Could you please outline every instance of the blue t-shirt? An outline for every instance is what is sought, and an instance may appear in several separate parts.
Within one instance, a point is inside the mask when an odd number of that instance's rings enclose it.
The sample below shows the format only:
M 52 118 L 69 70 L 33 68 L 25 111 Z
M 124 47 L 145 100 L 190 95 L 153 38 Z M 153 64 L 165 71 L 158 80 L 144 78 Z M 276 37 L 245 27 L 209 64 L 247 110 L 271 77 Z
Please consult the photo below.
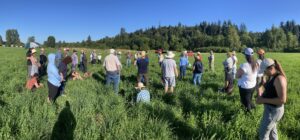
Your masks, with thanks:
M 148 58 L 143 58 L 145 59 L 141 58 L 137 60 L 138 73 L 140 74 L 144 74 L 148 72 L 148 68 L 149 60 Z
M 188 59 L 187 57 L 186 57 L 180 57 L 180 61 L 179 66 L 188 66 L 188 62 L 189 64 Z

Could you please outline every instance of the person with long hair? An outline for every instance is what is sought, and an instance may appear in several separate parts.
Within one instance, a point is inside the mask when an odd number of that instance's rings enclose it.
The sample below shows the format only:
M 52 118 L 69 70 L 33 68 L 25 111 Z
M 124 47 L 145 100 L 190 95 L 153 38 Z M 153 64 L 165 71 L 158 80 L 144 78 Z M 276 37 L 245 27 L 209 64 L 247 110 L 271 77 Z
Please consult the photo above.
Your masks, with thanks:
M 48 81 L 47 79 L 48 89 L 48 102 L 54 102 L 56 97 L 58 93 L 58 90 L 61 85 L 62 78 L 60 77 L 58 67 L 57 69 L 55 62 L 56 64 L 55 54 L 49 54 L 48 57 L 49 63 L 48 61 L 47 69 Z
M 264 111 L 259 130 L 259 139 L 265 140 L 266 139 L 278 139 L 276 126 L 278 121 L 281 119 L 284 113 L 284 104 L 286 103 L 287 97 L 287 79 L 284 71 L 282 67 L 278 61 L 271 59 L 267 58 L 262 62 L 261 67 L 264 71 L 264 73 L 267 77 L 267 81 L 264 85 L 259 88 L 259 95 L 256 100 L 257 105 L 258 104 L 264 104 Z
M 245 57 L 247 62 L 240 65 L 240 67 L 237 72 L 236 77 L 239 78 L 238 83 L 239 90 L 241 102 L 244 107 L 245 107 L 247 112 L 250 112 L 251 109 L 255 108 L 254 104 L 252 102 L 253 93 L 254 93 L 256 85 L 256 79 L 258 70 L 258 66 L 254 59 L 253 54 L 254 56 L 254 51 L 250 48 L 246 48 L 244 52 Z

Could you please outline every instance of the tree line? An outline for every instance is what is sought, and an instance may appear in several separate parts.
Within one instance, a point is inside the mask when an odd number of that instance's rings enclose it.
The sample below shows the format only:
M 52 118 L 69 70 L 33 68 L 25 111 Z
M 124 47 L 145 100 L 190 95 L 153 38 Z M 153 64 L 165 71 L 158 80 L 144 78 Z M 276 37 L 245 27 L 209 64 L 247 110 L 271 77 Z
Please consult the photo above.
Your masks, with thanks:
M 282 51 L 287 50 L 292 51 L 299 50 L 300 32 L 299 34 L 300 26 L 293 21 L 280 22 L 279 27 L 272 26 L 270 29 L 267 29 L 263 32 L 254 32 L 248 31 L 245 24 L 236 25 L 229 20 L 228 21 L 208 22 L 204 21 L 194 26 L 185 26 L 180 23 L 174 26 L 165 26 L 153 27 L 145 29 L 140 29 L 130 33 L 127 33 L 125 28 L 120 28 L 120 33 L 113 37 L 105 37 L 101 39 L 93 41 L 89 35 L 87 39 L 80 42 L 74 42 L 56 41 L 54 36 L 49 36 L 43 45 L 50 47 L 78 47 L 101 48 L 118 48 L 122 49 L 145 50 L 154 49 L 175 50 L 179 51 L 181 50 L 208 51 L 212 49 L 218 52 L 222 52 L 230 50 L 241 50 L 246 47 L 258 48 L 264 48 L 271 51 Z M 21 44 L 17 30 L 11 29 L 6 31 L 6 42 L 7 46 L 14 44 Z M 34 40 L 34 37 L 29 37 L 27 42 Z M 0 44 L 3 44 L 2 39 L 0 35 Z

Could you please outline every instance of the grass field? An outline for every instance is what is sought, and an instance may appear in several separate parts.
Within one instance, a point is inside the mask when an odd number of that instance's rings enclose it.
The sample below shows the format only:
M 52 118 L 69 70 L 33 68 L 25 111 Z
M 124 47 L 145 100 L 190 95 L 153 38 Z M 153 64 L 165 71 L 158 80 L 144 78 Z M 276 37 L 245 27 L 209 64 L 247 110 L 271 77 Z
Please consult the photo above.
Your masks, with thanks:
M 34 92 L 31 92 L 25 89 L 26 75 L 26 65 L 25 54 L 26 50 L 21 48 L 0 48 L 0 135 L 0 139 L 6 140 L 11 139 L 20 139 L 24 140 L 41 139 L 193 139 L 257 139 L 260 120 L 262 116 L 263 106 L 259 105 L 251 114 L 245 114 L 241 107 L 239 93 L 236 85 L 232 96 L 217 93 L 217 89 L 223 86 L 223 75 L 221 62 L 225 59 L 225 54 L 215 54 L 215 61 L 216 73 L 206 71 L 208 67 L 207 58 L 208 54 L 203 54 L 205 70 L 200 88 L 191 84 L 192 73 L 189 68 L 187 75 L 188 79 L 184 81 L 177 81 L 174 95 L 171 96 L 163 94 L 163 87 L 160 83 L 160 72 L 155 53 L 150 53 L 150 63 L 149 67 L 150 75 L 150 85 L 148 88 L 151 94 L 151 104 L 132 104 L 131 95 L 135 93 L 136 74 L 137 70 L 133 65 L 129 68 L 125 67 L 125 54 L 122 60 L 123 68 L 121 78 L 120 91 L 126 94 L 123 96 L 116 96 L 111 89 L 106 89 L 104 86 L 105 79 L 104 70 L 101 65 L 88 65 L 88 70 L 93 72 L 93 76 L 82 81 L 68 81 L 66 88 L 66 97 L 59 97 L 55 104 L 51 105 L 46 102 L 47 94 L 47 86 Z M 279 138 L 288 140 L 293 139 L 300 139 L 300 88 L 299 84 L 300 78 L 300 54 L 292 53 L 267 53 L 267 57 L 275 58 L 281 62 L 288 78 L 288 98 L 285 108 L 285 112 L 284 116 L 278 125 Z M 238 57 L 241 63 L 246 61 L 240 53 Z M 45 76 L 41 82 L 47 85 Z M 178 62 L 179 55 L 177 53 L 176 60 Z M 191 58 L 189 62 L 194 62 Z M 46 49 L 47 53 L 51 52 Z

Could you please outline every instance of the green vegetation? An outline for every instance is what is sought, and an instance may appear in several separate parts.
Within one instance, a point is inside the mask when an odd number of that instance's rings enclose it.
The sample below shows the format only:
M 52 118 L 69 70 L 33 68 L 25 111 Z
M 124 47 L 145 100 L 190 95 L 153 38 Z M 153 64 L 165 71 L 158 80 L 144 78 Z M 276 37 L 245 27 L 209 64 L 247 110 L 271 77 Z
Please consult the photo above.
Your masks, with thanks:
M 257 139 L 257 135 L 258 129 L 262 115 L 263 106 L 257 106 L 255 110 L 250 114 L 245 114 L 241 107 L 239 95 L 237 86 L 235 87 L 233 95 L 229 96 L 218 93 L 217 89 L 223 85 L 223 74 L 221 62 L 225 59 L 225 54 L 216 54 L 215 59 L 216 73 L 208 72 L 207 54 L 203 53 L 205 71 L 200 88 L 195 86 L 191 83 L 192 74 L 190 68 L 187 74 L 189 79 L 182 81 L 178 81 L 175 90 L 175 94 L 171 96 L 163 94 L 163 88 L 160 82 L 160 71 L 157 62 L 157 57 L 153 52 L 149 53 L 150 59 L 150 85 L 148 88 L 151 94 L 151 104 L 134 104 L 132 101 L 132 96 L 135 92 L 134 88 L 136 80 L 136 68 L 132 65 L 129 69 L 125 65 L 125 56 L 122 56 L 122 62 L 124 66 L 121 77 L 120 92 L 126 94 L 123 96 L 116 96 L 111 89 L 104 88 L 104 81 L 105 77 L 103 68 L 99 64 L 94 66 L 89 65 L 87 69 L 93 73 L 92 77 L 79 81 L 68 81 L 66 88 L 66 97 L 59 97 L 56 103 L 51 105 L 46 102 L 47 94 L 47 90 L 46 76 L 41 80 L 46 86 L 46 87 L 32 92 L 25 89 L 26 73 L 26 67 L 25 54 L 26 50 L 18 48 L 0 48 L 0 62 L 1 66 L 0 77 L 0 139 L 55 139 L 59 137 L 67 139 L 183 139 Z M 288 98 L 285 108 L 285 114 L 278 126 L 279 136 L 280 139 L 299 139 L 300 125 L 300 107 L 299 103 L 300 99 L 299 75 L 300 71 L 300 54 L 267 53 L 267 57 L 271 57 L 279 60 L 282 64 L 286 72 L 288 79 Z M 238 56 L 240 62 L 246 62 L 240 53 Z M 193 62 L 192 57 L 189 62 Z M 178 62 L 178 53 L 176 59 Z M 51 52 L 46 49 L 46 52 Z

